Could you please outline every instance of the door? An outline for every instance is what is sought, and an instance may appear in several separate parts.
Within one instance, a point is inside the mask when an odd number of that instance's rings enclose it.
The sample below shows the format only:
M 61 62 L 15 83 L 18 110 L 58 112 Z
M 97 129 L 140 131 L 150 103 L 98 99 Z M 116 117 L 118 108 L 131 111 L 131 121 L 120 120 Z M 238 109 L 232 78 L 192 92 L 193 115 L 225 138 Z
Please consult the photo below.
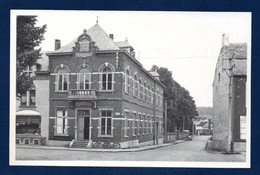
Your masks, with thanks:
M 78 140 L 84 140 L 89 139 L 89 135 L 90 119 L 90 111 L 88 110 L 78 110 L 77 114 L 78 126 Z
M 89 129 L 90 117 L 84 117 L 84 139 L 87 140 L 89 139 Z

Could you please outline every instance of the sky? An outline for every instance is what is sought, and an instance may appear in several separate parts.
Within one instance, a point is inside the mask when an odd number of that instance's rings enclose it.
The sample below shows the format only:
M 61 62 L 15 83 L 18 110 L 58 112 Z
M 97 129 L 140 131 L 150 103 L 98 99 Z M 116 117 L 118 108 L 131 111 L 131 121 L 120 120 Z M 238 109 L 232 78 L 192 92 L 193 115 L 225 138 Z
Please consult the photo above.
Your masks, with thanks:
M 173 79 L 190 92 L 195 101 L 197 106 L 212 106 L 212 86 L 216 64 L 221 47 L 223 33 L 229 33 L 229 42 L 236 42 L 251 43 L 251 14 L 234 12 L 230 13 L 202 12 L 172 12 L 118 11 L 20 11 L 21 14 L 38 15 L 38 26 L 47 24 L 47 31 L 44 35 L 45 40 L 41 43 L 42 51 L 54 51 L 54 39 L 60 39 L 62 46 L 67 44 L 75 38 L 82 34 L 84 29 L 88 29 L 95 25 L 98 15 L 98 22 L 101 27 L 108 34 L 114 34 L 114 41 L 121 41 L 127 38 L 129 42 L 135 50 L 137 59 L 141 62 L 146 69 L 150 69 L 154 64 L 160 67 L 165 67 L 172 71 Z

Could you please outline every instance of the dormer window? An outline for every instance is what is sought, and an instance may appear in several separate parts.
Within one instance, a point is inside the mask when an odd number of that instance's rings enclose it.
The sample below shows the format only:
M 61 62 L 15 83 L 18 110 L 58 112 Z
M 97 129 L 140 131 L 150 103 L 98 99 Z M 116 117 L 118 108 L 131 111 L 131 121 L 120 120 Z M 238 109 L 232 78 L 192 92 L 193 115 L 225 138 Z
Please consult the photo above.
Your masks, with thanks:
M 89 52 L 90 49 L 89 48 L 91 40 L 90 36 L 86 34 L 88 33 L 85 33 L 88 31 L 84 29 L 84 33 L 80 36 L 79 36 L 78 40 L 79 46 L 79 51 L 82 52 Z
M 83 38 L 80 42 L 80 52 L 88 52 L 89 50 L 89 45 L 90 41 L 85 37 L 87 36 L 83 36 L 86 38 Z

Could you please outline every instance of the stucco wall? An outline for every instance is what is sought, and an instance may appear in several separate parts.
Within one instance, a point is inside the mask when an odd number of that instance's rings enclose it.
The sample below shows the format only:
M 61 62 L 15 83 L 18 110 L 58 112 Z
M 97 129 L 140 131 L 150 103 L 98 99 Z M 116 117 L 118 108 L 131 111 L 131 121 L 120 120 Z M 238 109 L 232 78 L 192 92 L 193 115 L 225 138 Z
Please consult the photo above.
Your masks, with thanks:
M 34 84 L 36 89 L 36 110 L 40 112 L 41 114 L 41 135 L 44 137 L 48 138 L 49 122 L 49 80 L 34 80 Z
M 212 117 L 213 123 L 213 135 L 212 139 L 213 149 L 217 150 L 221 150 L 225 151 L 229 150 L 229 142 L 230 124 L 229 109 L 229 99 L 228 95 L 229 91 L 229 78 L 225 71 L 224 72 L 223 68 L 228 68 L 228 64 L 227 60 L 223 61 L 222 62 L 223 56 L 221 51 L 216 67 L 215 77 L 213 85 L 213 119 Z

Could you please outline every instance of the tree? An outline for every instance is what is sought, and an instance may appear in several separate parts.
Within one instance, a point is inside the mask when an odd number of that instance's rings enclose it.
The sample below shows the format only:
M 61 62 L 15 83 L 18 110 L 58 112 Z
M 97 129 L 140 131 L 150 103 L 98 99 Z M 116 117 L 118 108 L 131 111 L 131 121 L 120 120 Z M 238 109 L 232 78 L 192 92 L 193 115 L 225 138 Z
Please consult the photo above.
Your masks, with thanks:
M 37 27 L 36 24 L 37 20 L 37 16 L 18 16 L 17 19 L 17 32 L 16 45 L 17 43 L 16 52 L 16 79 L 17 85 L 16 90 L 17 96 L 21 96 L 23 94 L 31 87 L 32 83 L 32 78 L 24 71 L 27 69 L 34 65 L 35 65 L 36 61 L 40 58 L 41 53 L 40 55 L 41 48 L 38 47 L 44 38 L 44 34 L 46 31 L 46 24 L 41 27 Z
M 168 117 L 167 125 L 167 129 L 171 132 L 177 130 L 182 130 L 186 129 L 191 131 L 192 129 L 192 119 L 198 115 L 195 102 L 188 91 L 184 88 L 177 82 L 173 79 L 172 74 L 173 73 L 166 68 L 153 65 L 151 69 L 152 71 L 157 70 L 157 71 L 160 76 L 160 80 L 165 87 L 164 92 L 164 98 L 167 102 L 167 119 Z M 184 121 L 185 125 L 182 125 Z

